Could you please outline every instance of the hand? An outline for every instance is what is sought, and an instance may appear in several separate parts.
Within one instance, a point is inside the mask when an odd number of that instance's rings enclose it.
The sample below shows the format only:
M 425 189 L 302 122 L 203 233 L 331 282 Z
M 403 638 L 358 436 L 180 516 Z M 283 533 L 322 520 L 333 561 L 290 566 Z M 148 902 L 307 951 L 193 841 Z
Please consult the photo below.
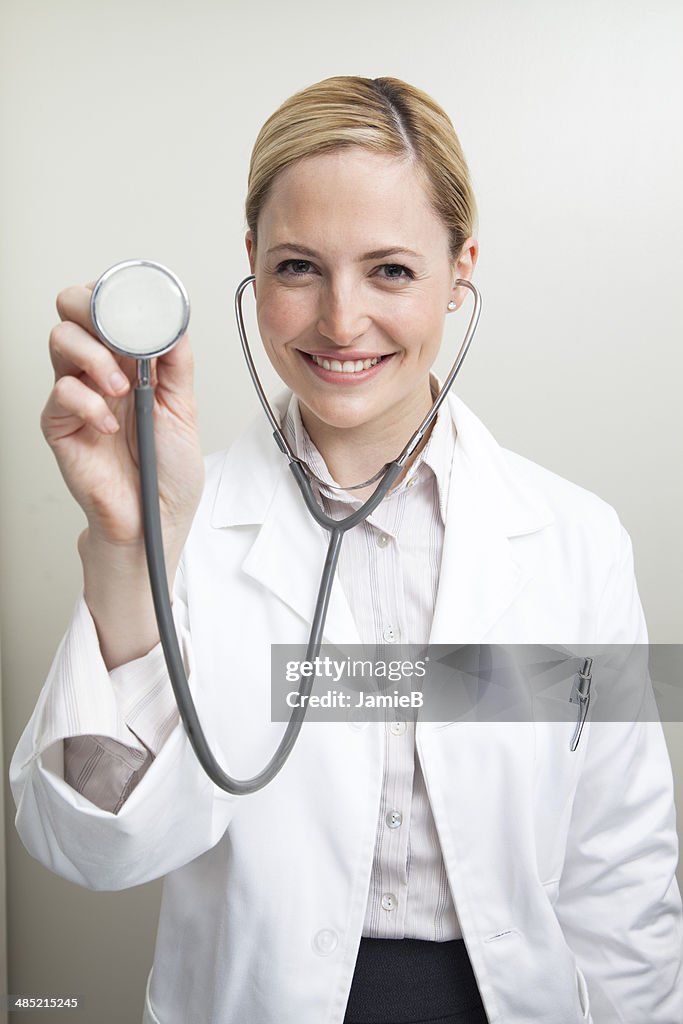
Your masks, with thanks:
M 62 321 L 51 330 L 49 346 L 56 381 L 41 417 L 41 429 L 55 455 L 65 482 L 87 516 L 91 541 L 124 546 L 143 544 L 134 415 L 135 359 L 114 354 L 96 338 L 90 315 L 90 301 L 93 285 L 68 287 L 57 297 L 57 310 Z M 196 408 L 193 390 L 193 356 L 186 335 L 172 351 L 152 361 L 152 377 L 156 386 L 154 417 L 162 525 L 179 555 L 200 497 L 203 480 L 203 467 L 196 421 Z

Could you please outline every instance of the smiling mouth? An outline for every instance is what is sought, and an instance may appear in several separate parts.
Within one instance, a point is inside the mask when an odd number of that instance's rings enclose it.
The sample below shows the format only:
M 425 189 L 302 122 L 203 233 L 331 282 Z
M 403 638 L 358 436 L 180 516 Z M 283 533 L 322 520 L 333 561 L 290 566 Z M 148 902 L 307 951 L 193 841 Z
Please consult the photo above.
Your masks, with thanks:
M 320 367 L 326 370 L 342 374 L 350 374 L 359 373 L 372 367 L 386 359 L 390 358 L 390 354 L 385 355 L 362 360 L 351 360 L 341 361 L 334 359 L 326 359 L 309 353 L 305 353 L 310 360 Z

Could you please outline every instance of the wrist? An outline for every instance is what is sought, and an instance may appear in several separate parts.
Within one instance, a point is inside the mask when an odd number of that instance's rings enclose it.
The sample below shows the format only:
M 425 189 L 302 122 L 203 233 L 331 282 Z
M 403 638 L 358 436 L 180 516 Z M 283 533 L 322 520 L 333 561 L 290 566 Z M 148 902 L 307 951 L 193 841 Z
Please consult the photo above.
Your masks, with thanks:
M 77 546 L 84 573 L 91 571 L 102 572 L 114 576 L 147 577 L 147 559 L 144 539 L 140 537 L 127 541 L 113 541 L 95 528 L 88 526 L 79 536 Z M 164 532 L 164 558 L 170 586 L 172 584 L 186 538 L 186 532 Z
M 83 567 L 84 597 L 96 627 L 102 656 L 108 670 L 112 669 L 144 655 L 158 643 L 158 630 L 150 586 L 143 543 L 112 543 L 86 530 L 79 536 L 78 547 Z M 178 560 L 167 560 L 167 573 L 170 577 L 169 586 L 171 590 Z

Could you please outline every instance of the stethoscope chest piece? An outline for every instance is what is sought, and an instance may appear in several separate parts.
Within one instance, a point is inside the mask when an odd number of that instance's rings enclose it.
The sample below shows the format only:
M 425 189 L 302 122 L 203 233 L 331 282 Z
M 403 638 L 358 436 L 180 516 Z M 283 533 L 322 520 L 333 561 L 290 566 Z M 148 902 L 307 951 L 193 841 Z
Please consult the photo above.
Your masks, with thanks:
M 177 343 L 187 329 L 191 306 L 186 290 L 176 275 L 159 263 L 140 259 L 121 262 L 108 269 L 97 281 L 91 297 L 91 315 L 94 327 L 101 341 L 116 353 L 138 359 L 149 359 L 166 353 Z

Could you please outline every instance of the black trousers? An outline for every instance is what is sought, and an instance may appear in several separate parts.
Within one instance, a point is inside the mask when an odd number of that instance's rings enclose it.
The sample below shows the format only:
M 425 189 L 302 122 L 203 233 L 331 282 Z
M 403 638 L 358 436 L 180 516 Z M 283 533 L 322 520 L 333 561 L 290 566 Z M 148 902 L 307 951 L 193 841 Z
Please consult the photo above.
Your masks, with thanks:
M 440 942 L 411 939 L 384 939 L 362 938 L 343 1024 L 444 1024 L 487 1024 L 487 1019 L 463 939 Z

